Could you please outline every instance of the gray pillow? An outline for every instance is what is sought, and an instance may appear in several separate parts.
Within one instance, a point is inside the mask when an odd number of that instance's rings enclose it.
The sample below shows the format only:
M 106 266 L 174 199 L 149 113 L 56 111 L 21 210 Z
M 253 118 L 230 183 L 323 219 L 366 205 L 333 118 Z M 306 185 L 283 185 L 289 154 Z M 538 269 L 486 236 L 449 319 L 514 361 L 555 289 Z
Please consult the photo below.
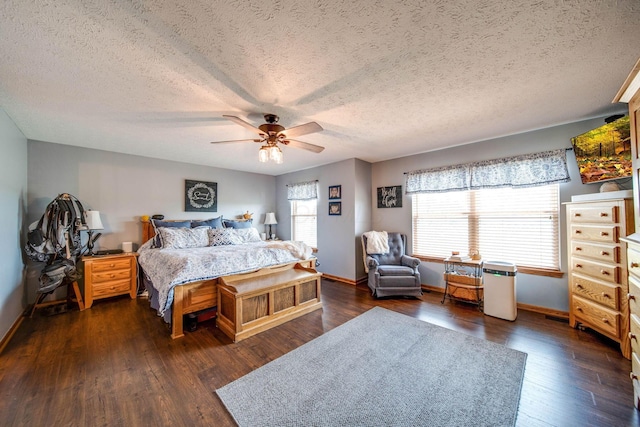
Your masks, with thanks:
M 181 221 L 167 221 L 152 219 L 152 223 L 155 231 L 155 236 L 153 242 L 153 248 L 162 248 L 163 246 L 162 238 L 157 228 L 163 227 L 168 228 L 191 228 L 191 221 L 187 220 Z
M 222 219 L 225 228 L 231 228 L 238 229 L 251 228 L 252 226 L 252 219 L 246 220 L 244 221 L 232 220 Z
M 199 220 L 192 220 L 191 223 L 191 227 L 194 228 L 196 227 L 205 226 L 209 227 L 213 229 L 220 229 L 224 228 L 222 217 L 223 216 L 219 216 L 219 217 L 201 221 Z

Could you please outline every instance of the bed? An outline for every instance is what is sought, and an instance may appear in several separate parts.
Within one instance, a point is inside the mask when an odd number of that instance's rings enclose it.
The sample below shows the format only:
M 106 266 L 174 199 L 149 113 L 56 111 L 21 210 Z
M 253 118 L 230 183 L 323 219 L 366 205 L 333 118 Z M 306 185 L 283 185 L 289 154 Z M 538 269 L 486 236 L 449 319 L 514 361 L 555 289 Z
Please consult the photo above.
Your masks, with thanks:
M 315 258 L 310 247 L 301 242 L 285 241 L 262 241 L 253 227 L 244 230 L 214 228 L 208 224 L 203 226 L 187 227 L 185 221 L 167 221 L 157 224 L 157 228 L 149 221 L 142 221 L 142 245 L 138 251 L 138 262 L 141 268 L 143 281 L 149 295 L 150 304 L 165 321 L 171 325 L 171 337 L 175 339 L 183 336 L 183 316 L 217 306 L 218 292 L 217 286 L 221 278 L 261 271 L 282 271 L 293 268 L 298 265 L 315 270 Z M 203 240 L 205 231 L 209 242 L 205 247 Z

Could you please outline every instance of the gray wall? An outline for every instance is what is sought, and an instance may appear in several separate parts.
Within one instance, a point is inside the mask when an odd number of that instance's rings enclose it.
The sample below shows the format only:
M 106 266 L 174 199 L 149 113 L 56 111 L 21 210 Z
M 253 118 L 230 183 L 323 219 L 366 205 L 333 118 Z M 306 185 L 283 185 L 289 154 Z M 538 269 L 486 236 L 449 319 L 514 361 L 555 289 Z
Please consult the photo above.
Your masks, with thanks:
M 49 202 L 60 193 L 67 192 L 77 197 L 87 209 L 99 210 L 105 228 L 94 250 L 120 248 L 123 241 L 133 241 L 135 249 L 141 240 L 140 215 L 164 214 L 166 219 L 206 219 L 222 215 L 226 218 L 236 218 L 248 211 L 253 214 L 254 226 L 260 231 L 264 230 L 263 220 L 266 212 L 275 210 L 275 178 L 271 176 L 182 163 L 37 141 L 28 141 L 28 223 L 38 220 Z M 185 179 L 216 182 L 218 190 L 218 211 L 214 213 L 184 212 Z M 34 300 L 37 279 L 41 266 L 30 262 L 28 273 L 29 302 Z
M 360 267 L 357 263 L 357 246 L 355 242 L 361 229 L 368 229 L 370 225 L 370 198 L 364 194 L 370 190 L 370 164 L 356 159 L 351 159 L 340 162 L 283 175 L 277 177 L 276 185 L 278 232 L 279 238 L 291 239 L 291 226 L 290 203 L 287 199 L 287 184 L 315 180 L 319 180 L 318 219 L 318 249 L 317 256 L 320 263 L 319 271 L 342 278 L 355 281 Z M 342 215 L 328 216 L 328 186 L 341 185 Z
M 26 305 L 24 290 L 21 229 L 25 220 L 25 212 L 27 188 L 27 140 L 10 118 L 0 108 L 0 144 L 2 151 L 0 158 L 0 269 L 2 276 L 0 283 L 0 337 L 4 337 L 14 323 L 22 313 Z
M 375 202 L 377 187 L 402 184 L 405 192 L 404 172 L 426 168 L 450 165 L 538 152 L 560 148 L 571 148 L 570 138 L 605 123 L 603 117 L 507 137 L 493 139 L 476 143 L 373 164 L 371 194 Z M 566 275 L 562 278 L 553 278 L 535 275 L 517 274 L 517 300 L 521 303 L 563 311 L 568 311 L 568 289 L 566 273 L 567 268 L 565 207 L 561 204 L 561 266 Z M 378 209 L 374 204 L 372 216 L 373 230 L 402 231 L 411 237 L 411 197 L 404 196 L 402 208 L 386 209 Z M 599 192 L 598 184 L 582 185 L 573 151 L 568 151 L 567 158 L 571 181 L 560 185 L 561 203 L 571 201 L 571 195 Z M 424 262 L 420 268 L 422 283 L 430 285 L 444 287 L 442 271 L 442 264 Z M 630 179 L 618 181 L 623 189 L 630 189 L 633 185 Z

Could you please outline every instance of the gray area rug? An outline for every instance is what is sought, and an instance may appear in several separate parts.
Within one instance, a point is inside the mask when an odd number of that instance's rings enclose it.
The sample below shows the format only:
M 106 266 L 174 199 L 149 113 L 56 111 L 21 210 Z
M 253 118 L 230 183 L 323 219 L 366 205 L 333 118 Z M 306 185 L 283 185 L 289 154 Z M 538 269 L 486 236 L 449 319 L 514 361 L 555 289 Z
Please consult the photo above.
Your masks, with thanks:
M 376 307 L 218 390 L 217 393 L 239 426 L 511 426 L 515 424 L 526 359 L 526 354 L 501 345 L 466 335 L 382 308 Z

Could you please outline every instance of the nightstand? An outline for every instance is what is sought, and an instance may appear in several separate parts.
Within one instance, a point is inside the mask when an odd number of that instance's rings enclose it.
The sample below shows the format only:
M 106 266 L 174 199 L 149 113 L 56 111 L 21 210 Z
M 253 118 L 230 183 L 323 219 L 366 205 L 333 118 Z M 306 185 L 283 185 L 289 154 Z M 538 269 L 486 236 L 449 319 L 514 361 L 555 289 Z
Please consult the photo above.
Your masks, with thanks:
M 123 253 L 123 254 L 99 256 L 86 256 L 82 258 L 84 265 L 84 295 L 85 309 L 91 307 L 94 300 L 127 294 L 134 300 L 137 294 L 137 253 Z

